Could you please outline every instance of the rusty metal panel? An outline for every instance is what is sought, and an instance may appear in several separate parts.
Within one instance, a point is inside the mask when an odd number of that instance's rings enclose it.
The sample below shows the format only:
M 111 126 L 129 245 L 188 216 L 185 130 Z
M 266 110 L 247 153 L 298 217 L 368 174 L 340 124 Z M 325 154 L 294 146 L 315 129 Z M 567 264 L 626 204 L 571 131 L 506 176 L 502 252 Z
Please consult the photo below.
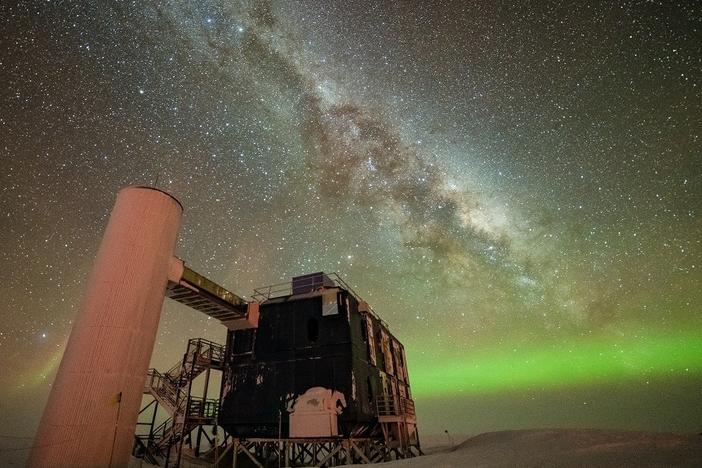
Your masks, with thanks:
M 398 379 L 402 381 L 406 381 L 406 370 L 403 357 L 402 347 L 399 342 L 393 339 L 392 344 L 393 359 L 395 366 L 396 375 Z
M 373 321 L 367 314 L 364 318 L 364 323 L 366 327 L 367 333 L 367 348 L 370 362 L 373 366 L 377 366 L 376 351 L 375 336 L 373 324 Z
M 391 344 L 391 340 L 388 334 L 385 330 L 381 329 L 381 347 L 383 355 L 384 361 L 384 371 L 393 376 L 395 372 L 394 369 L 392 353 Z

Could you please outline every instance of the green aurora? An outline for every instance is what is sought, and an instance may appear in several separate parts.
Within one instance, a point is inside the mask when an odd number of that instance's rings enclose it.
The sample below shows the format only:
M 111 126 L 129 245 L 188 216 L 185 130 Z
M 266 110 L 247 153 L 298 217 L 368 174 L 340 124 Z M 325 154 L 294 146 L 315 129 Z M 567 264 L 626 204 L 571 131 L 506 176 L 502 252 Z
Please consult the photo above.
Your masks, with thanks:
M 656 376 L 670 376 L 683 373 L 702 375 L 702 331 L 694 329 L 678 332 L 650 330 L 646 335 L 626 338 L 602 335 L 565 343 L 533 344 L 517 347 L 502 346 L 487 350 L 483 349 L 473 355 L 455 356 L 437 365 L 435 360 L 416 354 L 410 356 L 412 385 L 414 396 L 480 395 L 505 392 L 528 388 L 554 389 L 604 383 L 619 380 L 644 380 Z

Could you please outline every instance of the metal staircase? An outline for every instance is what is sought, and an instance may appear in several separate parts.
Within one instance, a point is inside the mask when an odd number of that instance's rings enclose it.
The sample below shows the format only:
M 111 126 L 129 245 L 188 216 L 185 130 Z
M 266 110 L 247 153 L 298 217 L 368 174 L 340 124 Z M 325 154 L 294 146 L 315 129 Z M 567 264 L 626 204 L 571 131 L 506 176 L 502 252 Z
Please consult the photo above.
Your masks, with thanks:
M 150 368 L 145 382 L 144 393 L 152 396 L 153 400 L 140 411 L 140 416 L 147 414 L 147 410 L 152 409 L 151 420 L 147 422 L 138 422 L 134 451 L 134 455 L 154 464 L 169 466 L 175 457 L 175 464 L 179 460 L 183 441 L 194 429 L 198 428 L 196 452 L 198 450 L 202 434 L 211 442 L 206 433 L 202 430 L 202 426 L 214 426 L 216 422 L 219 400 L 206 398 L 211 370 L 222 370 L 225 350 L 224 346 L 202 338 L 190 339 L 187 350 L 182 360 L 165 373 Z M 205 372 L 204 397 L 193 397 L 191 393 L 193 381 Z M 159 407 L 163 408 L 170 417 L 156 426 L 156 415 Z M 144 426 L 148 427 L 148 432 L 143 431 Z
M 385 446 L 391 451 L 401 458 L 405 458 L 409 456 L 414 456 L 422 454 L 416 430 L 416 414 L 415 405 L 413 400 L 399 395 L 385 394 L 377 397 L 375 402 L 377 418 L 382 430 L 385 442 Z

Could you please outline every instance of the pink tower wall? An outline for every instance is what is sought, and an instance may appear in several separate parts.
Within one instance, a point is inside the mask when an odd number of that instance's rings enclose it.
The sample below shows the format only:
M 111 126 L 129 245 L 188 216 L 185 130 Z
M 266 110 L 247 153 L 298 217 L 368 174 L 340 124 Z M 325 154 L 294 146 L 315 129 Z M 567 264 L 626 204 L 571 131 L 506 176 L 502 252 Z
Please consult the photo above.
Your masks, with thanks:
M 173 256 L 183 209 L 177 200 L 164 192 L 146 187 L 128 187 L 119 192 L 87 284 L 85 293 L 43 415 L 30 457 L 29 467 L 47 467 L 126 466 L 129 460 L 146 374 L 153 348 L 165 292 L 169 265 Z

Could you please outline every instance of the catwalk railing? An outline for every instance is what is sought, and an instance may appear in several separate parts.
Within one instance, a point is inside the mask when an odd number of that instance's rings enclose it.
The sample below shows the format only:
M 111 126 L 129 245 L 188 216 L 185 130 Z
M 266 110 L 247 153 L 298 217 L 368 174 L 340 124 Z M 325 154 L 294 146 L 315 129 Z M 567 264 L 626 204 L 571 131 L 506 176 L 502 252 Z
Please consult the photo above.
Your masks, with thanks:
M 139 426 L 150 426 L 147 434 L 136 434 L 135 453 L 138 452 L 148 461 L 161 457 L 169 458 L 172 446 L 177 445 L 176 450 L 185 436 L 198 426 L 215 424 L 219 406 L 219 400 L 205 397 L 194 397 L 190 394 L 192 381 L 206 371 L 206 381 L 209 381 L 209 369 L 222 370 L 225 352 L 224 346 L 202 338 L 189 339 L 187 350 L 182 360 L 164 374 L 155 369 L 149 369 L 145 383 L 144 393 L 151 395 L 155 400 L 142 409 L 142 413 L 155 402 L 154 412 L 150 423 L 139 423 Z M 160 424 L 156 425 L 156 412 L 159 405 L 171 416 Z
M 391 395 L 381 395 L 376 398 L 376 410 L 378 416 L 409 416 L 413 417 L 416 416 L 414 400 L 408 398 L 400 397 L 396 398 Z
M 252 297 L 253 300 L 260 303 L 270 299 L 292 295 L 294 294 L 294 289 L 299 288 L 309 292 L 327 288 L 340 288 L 347 291 L 359 302 L 365 302 L 348 283 L 343 280 L 338 273 L 333 272 L 307 278 L 300 280 L 290 281 L 262 287 L 254 289 Z M 369 305 L 368 307 L 370 313 L 379 321 L 387 327 L 387 325 Z

